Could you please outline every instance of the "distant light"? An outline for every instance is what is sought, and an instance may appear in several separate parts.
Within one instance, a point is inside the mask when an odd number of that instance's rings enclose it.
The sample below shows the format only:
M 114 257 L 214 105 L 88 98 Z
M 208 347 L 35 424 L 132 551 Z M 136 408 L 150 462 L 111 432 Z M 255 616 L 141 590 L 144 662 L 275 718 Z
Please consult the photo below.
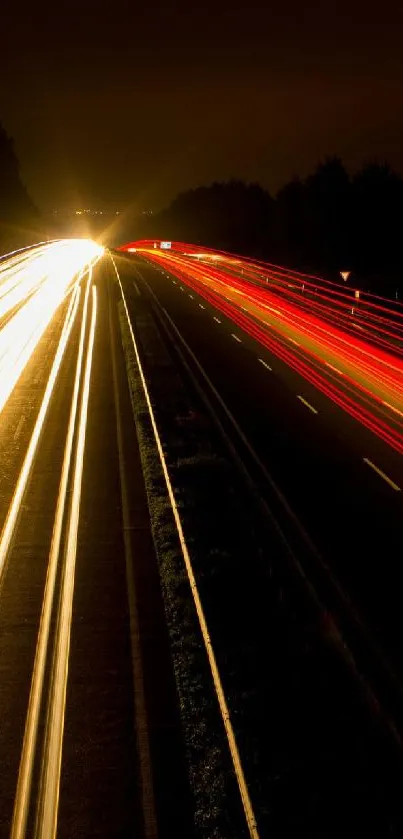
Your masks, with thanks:
M 358 299 L 360 298 L 360 292 L 359 290 L 355 290 L 355 298 Z
M 351 273 L 351 271 L 341 271 L 340 274 L 342 278 L 345 282 L 347 281 Z
M 136 248 L 132 247 L 131 247 L 127 249 L 129 253 L 134 253 L 138 250 Z

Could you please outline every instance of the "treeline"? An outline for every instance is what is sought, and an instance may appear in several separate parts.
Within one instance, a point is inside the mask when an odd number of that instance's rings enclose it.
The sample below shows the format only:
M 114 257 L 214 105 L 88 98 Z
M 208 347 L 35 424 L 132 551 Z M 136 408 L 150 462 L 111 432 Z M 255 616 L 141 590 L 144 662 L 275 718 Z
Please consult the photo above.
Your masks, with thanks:
M 40 222 L 39 213 L 30 198 L 20 178 L 19 165 L 13 142 L 0 122 L 0 253 L 13 248 L 22 247 L 36 241 Z
M 388 166 L 375 163 L 366 166 L 350 177 L 339 158 L 329 158 L 304 180 L 296 178 L 287 184 L 273 197 L 258 185 L 236 181 L 218 183 L 181 193 L 167 209 L 143 222 L 140 235 L 187 241 L 265 259 L 303 271 L 318 273 L 331 279 L 338 278 L 341 270 L 352 270 L 355 283 L 362 288 L 392 297 L 403 296 L 403 179 Z

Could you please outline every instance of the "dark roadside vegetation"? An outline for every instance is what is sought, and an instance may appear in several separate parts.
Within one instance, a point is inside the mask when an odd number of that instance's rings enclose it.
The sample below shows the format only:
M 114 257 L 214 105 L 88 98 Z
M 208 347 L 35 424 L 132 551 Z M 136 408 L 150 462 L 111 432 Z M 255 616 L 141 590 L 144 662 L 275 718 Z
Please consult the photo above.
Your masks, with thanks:
M 328 279 L 340 281 L 340 271 L 351 270 L 355 287 L 394 299 L 403 298 L 403 252 L 401 245 L 403 222 L 403 179 L 386 164 L 371 163 L 352 175 L 348 174 L 341 160 L 335 157 L 328 159 L 304 180 L 297 178 L 290 181 L 273 197 L 257 184 L 246 184 L 238 180 L 201 187 L 179 194 L 167 209 L 125 229 L 122 233 L 122 241 L 153 237 L 190 242 L 242 254 L 310 273 L 316 273 Z
M 20 177 L 19 164 L 13 142 L 0 122 L 0 255 L 9 251 L 27 246 L 36 242 L 44 236 L 44 224 L 39 212 L 32 201 Z

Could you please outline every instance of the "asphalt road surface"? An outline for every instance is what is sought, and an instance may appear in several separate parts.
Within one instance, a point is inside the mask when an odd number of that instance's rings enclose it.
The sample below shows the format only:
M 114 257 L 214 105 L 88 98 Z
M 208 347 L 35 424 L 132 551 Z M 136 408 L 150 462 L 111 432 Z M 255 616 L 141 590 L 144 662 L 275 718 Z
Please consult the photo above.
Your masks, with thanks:
M 350 599 L 358 615 L 363 616 L 376 638 L 382 642 L 397 671 L 403 671 L 402 644 L 403 619 L 400 604 L 400 561 L 403 554 L 403 530 L 402 525 L 403 481 L 402 456 L 370 430 L 351 416 L 282 360 L 252 337 L 194 287 L 190 287 L 167 268 L 161 269 L 132 256 L 133 278 L 150 296 L 155 295 L 170 317 L 271 477 L 284 496 L 298 520 Z
M 0 553 L 0 837 L 74 837 L 172 836 L 190 836 L 174 682 L 156 563 L 118 323 L 112 265 L 108 256 L 91 255 L 77 274 L 74 268 L 67 296 L 56 307 L 0 415 L 0 511 L 2 531 Z M 37 424 L 48 393 L 49 398 L 40 433 Z M 26 298 L 37 293 L 34 287 L 20 296 L 23 311 Z M 35 454 L 26 467 L 37 430 Z M 11 322 L 18 306 L 14 309 L 8 306 Z M 60 366 L 55 374 L 58 351 Z
M 191 817 L 171 656 L 118 321 L 117 304 L 119 297 L 112 260 L 93 244 L 57 243 L 10 257 L 0 267 L 0 838 L 101 837 L 191 837 Z M 149 300 L 157 317 L 170 322 L 171 348 L 186 346 L 208 390 L 212 388 L 288 505 L 281 524 L 294 523 L 315 548 L 357 615 L 362 615 L 401 679 L 403 619 L 400 604 L 400 563 L 403 552 L 401 454 L 337 405 L 289 364 L 248 332 L 209 296 L 141 258 L 116 257 L 124 289 L 130 285 Z

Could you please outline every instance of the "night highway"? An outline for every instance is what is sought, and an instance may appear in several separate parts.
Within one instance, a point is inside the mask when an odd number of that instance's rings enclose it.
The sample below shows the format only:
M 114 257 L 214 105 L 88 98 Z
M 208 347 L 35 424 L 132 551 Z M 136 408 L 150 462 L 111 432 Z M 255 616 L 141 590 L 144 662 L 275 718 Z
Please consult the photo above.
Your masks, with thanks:
M 186 1 L 121 4 L 106 10 L 97 2 L 2 4 L 0 140 L 0 839 L 403 839 L 403 621 L 401 573 L 403 543 L 403 3 L 320 3 L 207 0 L 197 10 Z
M 42 243 L 0 258 L 0 837 L 47 839 L 54 837 L 170 837 L 284 837 L 297 829 L 312 837 L 354 836 L 374 828 L 378 836 L 400 836 L 403 727 L 403 621 L 400 603 L 400 559 L 403 554 L 403 312 L 378 298 L 359 299 L 353 291 L 313 278 L 191 246 L 163 249 L 134 242 L 117 253 L 83 238 Z
M 186 342 L 254 452 L 275 487 L 271 500 L 288 511 L 327 565 L 356 612 L 372 625 L 379 641 L 381 635 L 400 672 L 402 662 L 399 558 L 403 550 L 402 508 L 403 396 L 403 309 L 386 318 L 383 302 L 378 299 L 353 321 L 351 317 L 351 295 L 346 306 L 347 293 L 341 288 L 339 310 L 335 310 L 334 300 L 325 295 L 319 280 L 306 282 L 302 293 L 303 277 L 282 276 L 282 286 L 269 275 L 269 285 L 259 272 L 259 285 L 246 278 L 239 265 L 225 264 L 225 256 L 189 254 L 145 251 L 148 262 L 138 269 L 149 291 L 165 309 L 179 331 L 177 337 Z M 307 303 L 305 295 L 310 284 L 314 300 Z M 150 259 L 159 269 L 150 268 Z M 294 286 L 290 303 L 290 283 Z

